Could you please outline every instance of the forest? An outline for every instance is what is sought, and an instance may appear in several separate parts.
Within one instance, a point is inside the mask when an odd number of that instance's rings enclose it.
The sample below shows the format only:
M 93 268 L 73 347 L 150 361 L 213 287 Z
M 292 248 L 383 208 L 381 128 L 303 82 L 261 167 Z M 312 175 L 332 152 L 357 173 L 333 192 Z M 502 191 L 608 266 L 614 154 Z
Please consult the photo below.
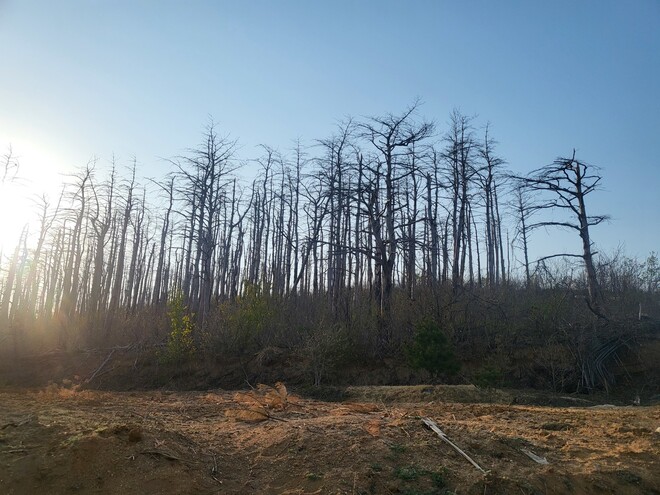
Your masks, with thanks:
M 91 161 L 67 179 L 58 198 L 40 197 L 34 210 L 39 222 L 26 226 L 13 250 L 0 253 L 0 352 L 6 362 L 53 353 L 101 352 L 109 357 L 139 350 L 141 356 L 120 380 L 142 379 L 141 386 L 159 386 L 176 376 L 190 386 L 233 386 L 271 379 L 306 385 L 361 384 L 470 383 L 485 387 L 528 387 L 564 392 L 607 392 L 624 389 L 648 397 L 659 393 L 660 265 L 655 253 L 640 261 L 621 252 L 597 252 L 598 229 L 606 229 L 607 212 L 591 212 L 590 200 L 605 180 L 599 168 L 571 150 L 557 150 L 557 159 L 519 176 L 507 169 L 506 157 L 500 156 L 490 126 L 455 109 L 442 126 L 421 117 L 418 102 L 400 112 L 341 121 L 329 137 L 281 151 L 263 144 L 254 157 L 242 157 L 238 140 L 210 121 L 198 144 L 181 156 L 167 159 L 169 170 L 160 177 L 140 179 L 139 163 Z M 575 236 L 579 251 L 534 258 L 535 231 L 561 229 Z M 8 150 L 1 163 L 5 185 L 20 175 L 20 164 Z M 184 377 L 195 373 L 202 378 L 190 384 Z M 227 376 L 221 370 L 239 370 Z

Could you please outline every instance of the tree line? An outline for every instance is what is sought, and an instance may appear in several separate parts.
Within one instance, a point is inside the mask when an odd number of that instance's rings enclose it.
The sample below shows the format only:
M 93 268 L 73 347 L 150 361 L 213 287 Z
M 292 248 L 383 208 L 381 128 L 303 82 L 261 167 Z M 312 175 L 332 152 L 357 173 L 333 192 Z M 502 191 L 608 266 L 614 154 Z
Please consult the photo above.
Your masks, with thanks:
M 71 177 L 56 200 L 40 198 L 37 232 L 25 228 L 13 251 L 4 255 L 0 265 L 0 328 L 40 320 L 69 321 L 84 314 L 90 332 L 102 336 L 112 332 L 118 315 L 139 313 L 146 308 L 162 308 L 175 295 L 181 295 L 201 332 L 215 325 L 212 315 L 217 306 L 242 299 L 251 289 L 281 301 L 315 301 L 323 306 L 332 322 L 349 321 L 357 311 L 368 311 L 375 317 L 373 346 L 384 353 L 398 336 L 393 320 L 393 298 L 432 301 L 426 312 L 439 314 L 462 294 L 557 286 L 547 267 L 552 257 L 577 257 L 580 262 L 574 283 L 584 288 L 585 303 L 596 319 L 609 320 L 603 293 L 607 269 L 595 262 L 589 229 L 607 218 L 589 213 L 586 197 L 599 187 L 599 169 L 571 156 L 518 177 L 507 171 L 490 126 L 478 127 L 476 119 L 453 110 L 445 130 L 419 116 L 417 102 L 400 113 L 343 121 L 332 135 L 306 147 L 298 143 L 287 153 L 262 145 L 256 159 L 246 160 L 237 155 L 237 142 L 210 123 L 205 130 L 201 144 L 180 157 L 170 159 L 171 171 L 164 177 L 139 182 L 137 162 L 126 170 L 113 160 L 108 170 L 93 160 Z M 531 233 L 538 228 L 557 227 L 575 231 L 581 241 L 581 253 L 557 253 L 539 260 L 529 259 Z M 637 290 L 658 291 L 657 260 L 639 268 L 634 283 Z M 3 176 L 15 172 L 16 162 L 8 155 Z

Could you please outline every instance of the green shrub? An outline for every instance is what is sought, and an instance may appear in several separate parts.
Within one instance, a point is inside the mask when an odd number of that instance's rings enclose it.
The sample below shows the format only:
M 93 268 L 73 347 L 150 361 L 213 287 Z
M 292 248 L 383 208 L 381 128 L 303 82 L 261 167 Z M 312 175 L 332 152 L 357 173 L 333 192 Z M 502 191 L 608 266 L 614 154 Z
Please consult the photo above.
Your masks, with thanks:
M 423 369 L 429 372 L 435 378 L 444 373 L 450 375 L 456 374 L 460 368 L 460 364 L 454 354 L 453 350 L 449 341 L 437 323 L 430 320 L 425 320 L 416 326 L 416 330 L 413 342 L 407 349 L 407 356 L 409 364 L 416 369 Z
M 394 475 L 398 478 L 405 481 L 412 481 L 417 479 L 420 475 L 418 469 L 414 466 L 408 466 L 406 467 L 400 467 L 395 470 Z
M 192 316 L 184 302 L 182 293 L 175 293 L 168 303 L 168 317 L 170 329 L 166 348 L 161 357 L 162 362 L 175 363 L 180 363 L 193 357 L 196 351 L 193 336 L 194 325 L 192 320 Z
M 502 370 L 492 365 L 488 364 L 480 368 L 474 373 L 473 378 L 474 384 L 482 388 L 493 388 L 501 386 L 504 380 L 504 374 Z
M 268 294 L 268 289 L 252 284 L 247 284 L 244 293 L 236 299 L 235 305 L 230 309 L 227 321 L 232 339 L 232 347 L 239 353 L 247 353 L 264 346 L 270 345 L 268 341 L 268 331 L 274 324 L 276 313 Z

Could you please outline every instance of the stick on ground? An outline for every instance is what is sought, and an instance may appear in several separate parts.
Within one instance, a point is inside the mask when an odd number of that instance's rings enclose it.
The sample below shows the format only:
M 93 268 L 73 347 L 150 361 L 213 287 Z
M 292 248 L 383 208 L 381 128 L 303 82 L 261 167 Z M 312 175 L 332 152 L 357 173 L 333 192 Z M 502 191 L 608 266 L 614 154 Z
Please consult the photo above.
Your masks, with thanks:
M 434 421 L 429 418 L 422 418 L 423 423 L 437 434 L 443 441 L 451 446 L 455 450 L 471 463 L 473 466 L 484 474 L 487 474 L 485 470 L 479 466 L 476 462 L 461 449 L 450 440 L 446 435 L 437 425 Z

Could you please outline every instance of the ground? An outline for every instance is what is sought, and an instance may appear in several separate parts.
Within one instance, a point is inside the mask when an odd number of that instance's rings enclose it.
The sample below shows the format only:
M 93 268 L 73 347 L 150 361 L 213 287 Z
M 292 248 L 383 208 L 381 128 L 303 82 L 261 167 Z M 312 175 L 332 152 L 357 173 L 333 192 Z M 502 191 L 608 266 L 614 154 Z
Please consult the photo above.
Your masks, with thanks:
M 344 391 L 340 402 L 304 398 L 279 385 L 238 392 L 216 390 L 201 392 L 112 392 L 85 390 L 69 382 L 38 389 L 0 389 L 0 494 L 73 493 L 140 494 L 444 494 L 563 494 L 567 493 L 660 494 L 660 406 L 595 406 L 573 396 L 556 399 L 576 407 L 532 406 L 524 397 L 467 387 L 353 387 Z M 428 417 L 486 473 L 482 473 L 421 421 Z M 545 459 L 547 464 L 538 463 L 527 454 Z

